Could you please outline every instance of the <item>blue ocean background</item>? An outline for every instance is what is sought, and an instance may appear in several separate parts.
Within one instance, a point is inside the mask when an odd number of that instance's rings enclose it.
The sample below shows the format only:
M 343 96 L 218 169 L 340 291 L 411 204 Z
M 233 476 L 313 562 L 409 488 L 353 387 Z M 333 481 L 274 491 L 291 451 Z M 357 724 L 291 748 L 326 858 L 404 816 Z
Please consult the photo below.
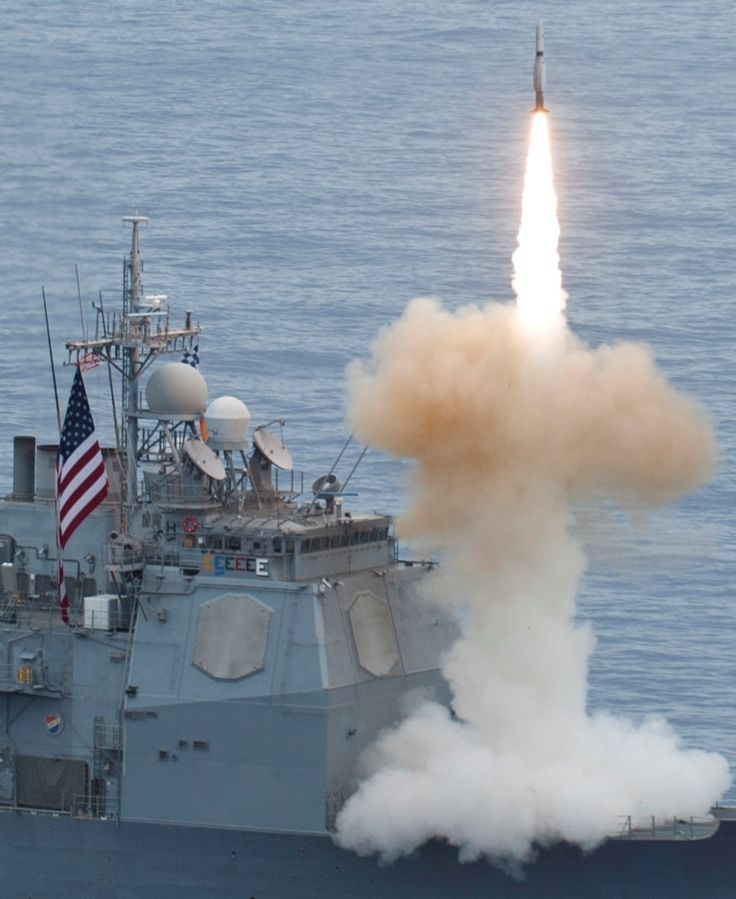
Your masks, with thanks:
M 735 129 L 731 87 L 736 6 L 723 0 L 707 4 L 650 2 L 549 3 L 416 0 L 261 2 L 121 1 L 105 4 L 47 2 L 4 7 L 0 40 L 0 300 L 2 307 L 0 489 L 11 490 L 12 435 L 27 432 L 54 441 L 56 423 L 41 304 L 41 285 L 48 297 L 61 393 L 67 395 L 72 371 L 62 366 L 64 341 L 80 334 L 74 265 L 78 264 L 89 326 L 95 328 L 90 304 L 101 289 L 108 309 L 118 302 L 130 232 L 120 219 L 136 210 L 152 218 L 142 236 L 145 291 L 166 294 L 181 320 L 190 307 L 205 328 L 199 350 L 211 397 L 232 392 L 246 401 L 257 424 L 283 415 L 287 442 L 308 482 L 327 471 L 346 437 L 344 369 L 415 295 L 436 295 L 449 307 L 512 299 L 510 278 L 528 133 L 535 23 L 540 14 L 545 22 L 549 108 L 562 235 L 560 249 L 571 327 L 588 343 L 647 340 L 671 381 L 698 396 L 713 419 L 722 456 L 712 483 L 678 505 L 652 512 L 580 508 L 579 525 L 591 562 L 580 596 L 580 617 L 592 622 L 599 640 L 591 665 L 590 706 L 633 716 L 664 714 L 688 744 L 719 751 L 736 767 L 736 689 L 734 383 L 736 376 Z M 408 463 L 370 452 L 352 482 L 364 507 L 400 511 Z M 106 375 L 99 369 L 86 377 L 99 428 L 111 439 Z

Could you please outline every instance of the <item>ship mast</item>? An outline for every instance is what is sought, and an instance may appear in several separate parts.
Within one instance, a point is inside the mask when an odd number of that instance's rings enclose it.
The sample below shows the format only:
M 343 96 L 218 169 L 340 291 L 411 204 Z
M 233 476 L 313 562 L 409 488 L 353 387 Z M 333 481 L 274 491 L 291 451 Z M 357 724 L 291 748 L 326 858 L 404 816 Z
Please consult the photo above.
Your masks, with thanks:
M 137 503 L 137 465 L 139 396 L 140 352 L 139 345 L 134 343 L 125 347 L 123 361 L 123 445 L 127 462 L 127 504 L 131 507 Z M 123 217 L 123 222 L 132 224 L 131 253 L 125 264 L 124 274 L 125 286 L 123 300 L 123 316 L 130 321 L 130 315 L 139 312 L 141 302 L 141 265 L 139 231 L 139 225 L 148 223 L 149 218 L 137 215 Z
M 192 312 L 187 310 L 184 328 L 174 329 L 170 328 L 170 314 L 165 295 L 145 296 L 142 292 L 139 226 L 148 222 L 148 218 L 136 214 L 122 218 L 124 222 L 132 225 L 131 251 L 124 263 L 124 282 L 121 314 L 115 314 L 106 320 L 103 337 L 70 341 L 66 343 L 70 364 L 78 364 L 83 356 L 93 353 L 115 369 L 122 376 L 122 397 L 123 413 L 121 447 L 126 457 L 126 474 L 124 496 L 126 524 L 130 523 L 135 508 L 139 503 L 138 482 L 138 463 L 143 453 L 139 424 L 140 417 L 151 417 L 139 402 L 141 376 L 155 358 L 164 354 L 181 354 L 191 349 L 200 332 L 200 326 L 192 324 Z

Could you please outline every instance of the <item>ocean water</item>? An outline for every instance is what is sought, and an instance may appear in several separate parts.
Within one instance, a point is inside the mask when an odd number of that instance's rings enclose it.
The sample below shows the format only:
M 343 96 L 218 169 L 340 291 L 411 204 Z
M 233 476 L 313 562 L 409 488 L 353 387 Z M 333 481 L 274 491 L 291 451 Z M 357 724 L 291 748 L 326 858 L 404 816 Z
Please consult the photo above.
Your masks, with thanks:
M 375 333 L 417 295 L 438 295 L 448 307 L 512 299 L 510 278 L 528 133 L 535 23 L 544 14 L 549 108 L 562 234 L 560 247 L 571 327 L 590 344 L 645 339 L 674 383 L 698 395 L 712 416 L 722 450 L 719 469 L 709 486 L 674 507 L 636 516 L 581 507 L 580 528 L 591 562 L 580 596 L 580 615 L 592 621 L 599 639 L 591 667 L 590 704 L 630 715 L 665 714 L 689 745 L 721 750 L 736 767 L 736 642 L 734 518 L 736 428 L 732 407 L 736 371 L 735 136 L 730 88 L 736 8 L 724 0 L 707 5 L 623 1 L 617 4 L 410 0 L 209 3 L 127 0 L 102 4 L 49 2 L 5 8 L 0 43 L 0 299 L 2 310 L 0 484 L 10 490 L 13 433 L 55 439 L 55 414 L 42 318 L 41 285 L 47 290 L 62 395 L 69 389 L 71 370 L 63 367 L 63 342 L 80 332 L 74 265 L 78 264 L 89 326 L 95 327 L 90 303 L 101 291 L 109 308 L 118 301 L 129 234 L 120 219 L 136 209 L 152 218 L 143 235 L 144 289 L 167 294 L 175 310 L 193 309 L 205 328 L 199 351 L 212 396 L 233 392 L 247 402 L 256 423 L 284 415 L 287 442 L 309 481 L 328 470 L 345 438 L 343 370 L 350 359 L 365 354 Z M 364 507 L 399 511 L 407 464 L 370 452 L 353 481 Z M 87 384 L 102 432 L 110 436 L 105 376 L 91 371 Z

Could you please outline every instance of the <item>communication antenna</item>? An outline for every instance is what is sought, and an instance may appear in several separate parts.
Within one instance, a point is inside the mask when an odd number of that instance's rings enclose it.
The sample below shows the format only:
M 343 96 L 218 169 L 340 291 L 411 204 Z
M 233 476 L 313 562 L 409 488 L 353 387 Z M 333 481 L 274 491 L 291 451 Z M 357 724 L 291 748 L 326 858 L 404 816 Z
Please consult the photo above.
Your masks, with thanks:
M 342 490 L 342 486 L 335 474 L 331 473 L 319 478 L 313 482 L 312 487 L 314 498 L 312 505 L 320 498 L 325 499 L 326 503 L 326 510 L 329 514 L 334 510 L 336 497 L 340 495 Z
M 123 217 L 123 222 L 132 224 L 132 231 L 131 252 L 127 265 L 130 274 L 128 288 L 128 293 L 130 304 L 128 312 L 139 309 L 141 297 L 141 260 L 139 236 L 139 225 L 149 223 L 149 217 L 139 215 L 136 211 L 134 215 Z
M 79 270 L 78 266 L 75 262 L 75 270 L 80 316 L 83 337 L 84 337 L 85 342 L 88 338 L 83 308 L 83 304 Z
M 360 453 L 345 482 L 341 485 L 334 474 L 334 472 L 354 437 L 354 432 L 347 439 L 336 459 L 327 474 L 313 483 L 312 488 L 314 497 L 305 514 L 310 515 L 314 510 L 319 499 L 324 498 L 334 503 L 335 498 L 345 494 L 345 489 L 367 452 L 369 447 L 365 445 Z
M 54 364 L 54 361 L 50 331 L 48 313 L 45 292 L 43 285 L 41 290 L 42 295 L 45 321 L 47 336 L 49 354 L 51 370 L 55 399 L 57 420 L 60 435 L 62 427 L 60 407 L 58 389 Z
M 343 492 L 348 485 L 354 474 L 357 469 L 365 456 L 370 446 L 365 445 L 347 477 L 342 487 Z
M 222 462 L 211 448 L 198 438 L 189 438 L 184 445 L 184 452 L 197 469 L 212 479 L 218 481 L 224 480 L 226 476 L 226 471 Z
M 282 439 L 267 429 L 267 425 L 255 429 L 253 436 L 253 441 L 259 453 L 269 462 L 279 469 L 289 471 L 293 470 L 293 461 L 290 452 L 283 443 Z M 282 425 L 284 420 L 276 420 Z

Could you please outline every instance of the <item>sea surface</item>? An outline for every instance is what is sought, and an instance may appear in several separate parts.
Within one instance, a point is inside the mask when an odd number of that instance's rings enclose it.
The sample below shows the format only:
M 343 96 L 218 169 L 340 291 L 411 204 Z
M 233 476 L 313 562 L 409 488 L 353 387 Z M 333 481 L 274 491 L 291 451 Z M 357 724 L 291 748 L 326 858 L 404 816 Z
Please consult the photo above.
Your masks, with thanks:
M 51 442 L 57 433 L 41 301 L 42 285 L 48 298 L 62 404 L 71 381 L 62 346 L 81 329 L 74 265 L 78 264 L 87 325 L 96 328 L 91 303 L 100 293 L 110 309 L 119 299 L 130 232 L 121 217 L 138 210 L 152 219 L 142 235 L 145 291 L 166 294 L 181 320 L 190 307 L 204 326 L 199 352 L 212 397 L 233 392 L 249 405 L 255 424 L 284 416 L 286 441 L 308 482 L 327 471 L 346 438 L 344 368 L 415 295 L 436 295 L 449 307 L 512 299 L 510 279 L 528 134 L 536 19 L 545 17 L 547 90 L 562 235 L 560 247 L 570 326 L 588 343 L 647 340 L 672 382 L 698 396 L 713 419 L 721 449 L 720 467 L 708 486 L 674 507 L 647 513 L 580 508 L 579 530 L 591 556 L 578 613 L 593 624 L 599 640 L 591 665 L 590 705 L 634 717 L 663 713 L 681 733 L 684 744 L 722 751 L 736 769 L 736 556 L 736 424 L 733 406 L 736 375 L 736 146 L 733 95 L 734 3 L 602 2 L 439 0 L 216 2 L 117 0 L 111 3 L 47 2 L 3 5 L 0 40 L 0 307 L 2 311 L 0 489 L 11 489 L 12 435 L 31 432 Z M 409 465 L 371 451 L 352 481 L 363 507 L 399 511 Z M 86 376 L 98 426 L 110 438 L 106 375 L 100 370 Z

